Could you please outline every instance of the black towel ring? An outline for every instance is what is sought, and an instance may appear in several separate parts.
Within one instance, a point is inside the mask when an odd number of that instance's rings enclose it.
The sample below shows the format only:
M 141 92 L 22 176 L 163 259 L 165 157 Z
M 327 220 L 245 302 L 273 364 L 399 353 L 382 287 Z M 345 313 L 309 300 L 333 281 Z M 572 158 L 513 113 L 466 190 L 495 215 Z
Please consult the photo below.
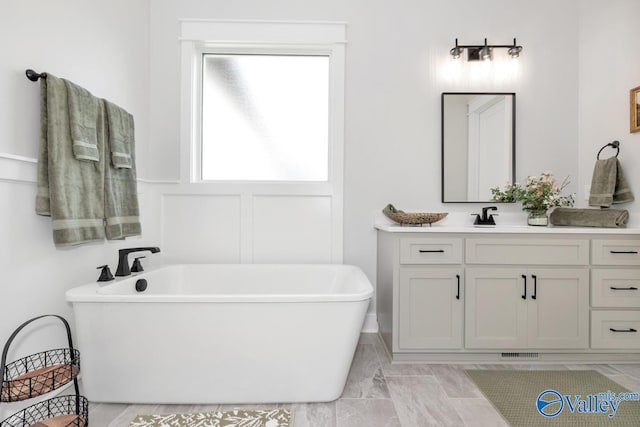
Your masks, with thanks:
M 611 147 L 617 149 L 615 156 L 617 159 L 620 150 L 619 145 L 620 144 L 617 140 L 607 144 L 600 149 L 597 155 L 597 159 L 599 160 L 600 153 L 607 147 Z

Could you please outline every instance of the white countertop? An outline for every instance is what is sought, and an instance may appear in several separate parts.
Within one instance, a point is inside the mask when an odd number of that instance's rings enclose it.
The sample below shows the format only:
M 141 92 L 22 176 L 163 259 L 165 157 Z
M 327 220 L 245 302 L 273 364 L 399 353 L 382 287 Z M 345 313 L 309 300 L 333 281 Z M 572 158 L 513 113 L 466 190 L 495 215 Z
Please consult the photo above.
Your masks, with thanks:
M 490 234 L 597 234 L 620 235 L 640 235 L 640 228 L 606 228 L 584 227 L 556 227 L 551 225 L 546 227 L 522 225 L 498 225 L 494 227 L 476 227 L 472 225 L 454 225 L 434 224 L 431 226 L 403 226 L 393 223 L 384 223 L 381 221 L 374 225 L 376 229 L 383 231 L 397 233 L 467 233 Z

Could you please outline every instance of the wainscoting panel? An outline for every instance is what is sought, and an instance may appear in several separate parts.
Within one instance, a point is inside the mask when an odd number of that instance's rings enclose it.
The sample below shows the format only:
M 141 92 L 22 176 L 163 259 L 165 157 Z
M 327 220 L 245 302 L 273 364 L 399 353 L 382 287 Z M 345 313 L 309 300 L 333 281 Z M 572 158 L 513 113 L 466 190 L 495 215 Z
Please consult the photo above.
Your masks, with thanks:
M 241 218 L 240 212 L 241 200 L 239 196 L 229 195 L 209 195 L 165 194 L 162 198 L 162 245 L 165 261 L 188 263 L 240 263 L 240 246 Z
M 332 215 L 331 196 L 254 196 L 253 201 L 253 218 L 252 222 L 253 238 L 253 263 L 332 263 Z
M 36 182 L 36 172 L 37 160 L 34 158 L 14 155 L 6 153 L 0 153 L 0 181 L 29 182 Z

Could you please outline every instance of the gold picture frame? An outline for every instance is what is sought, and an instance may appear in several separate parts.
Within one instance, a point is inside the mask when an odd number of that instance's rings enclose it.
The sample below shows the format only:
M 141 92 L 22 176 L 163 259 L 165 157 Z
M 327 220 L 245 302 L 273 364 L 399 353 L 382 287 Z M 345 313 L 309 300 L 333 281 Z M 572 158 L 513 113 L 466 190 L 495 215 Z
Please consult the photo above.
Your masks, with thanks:
M 632 133 L 640 131 L 640 86 L 630 89 L 630 132 Z

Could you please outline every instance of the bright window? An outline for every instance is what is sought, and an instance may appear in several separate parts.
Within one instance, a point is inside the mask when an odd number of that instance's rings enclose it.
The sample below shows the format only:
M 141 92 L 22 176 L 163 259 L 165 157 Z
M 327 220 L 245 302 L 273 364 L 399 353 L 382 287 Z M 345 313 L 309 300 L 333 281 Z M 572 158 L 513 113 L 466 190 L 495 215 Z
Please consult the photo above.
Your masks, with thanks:
M 201 180 L 206 181 L 327 181 L 329 156 L 329 55 L 229 54 L 204 53 L 202 61 Z

